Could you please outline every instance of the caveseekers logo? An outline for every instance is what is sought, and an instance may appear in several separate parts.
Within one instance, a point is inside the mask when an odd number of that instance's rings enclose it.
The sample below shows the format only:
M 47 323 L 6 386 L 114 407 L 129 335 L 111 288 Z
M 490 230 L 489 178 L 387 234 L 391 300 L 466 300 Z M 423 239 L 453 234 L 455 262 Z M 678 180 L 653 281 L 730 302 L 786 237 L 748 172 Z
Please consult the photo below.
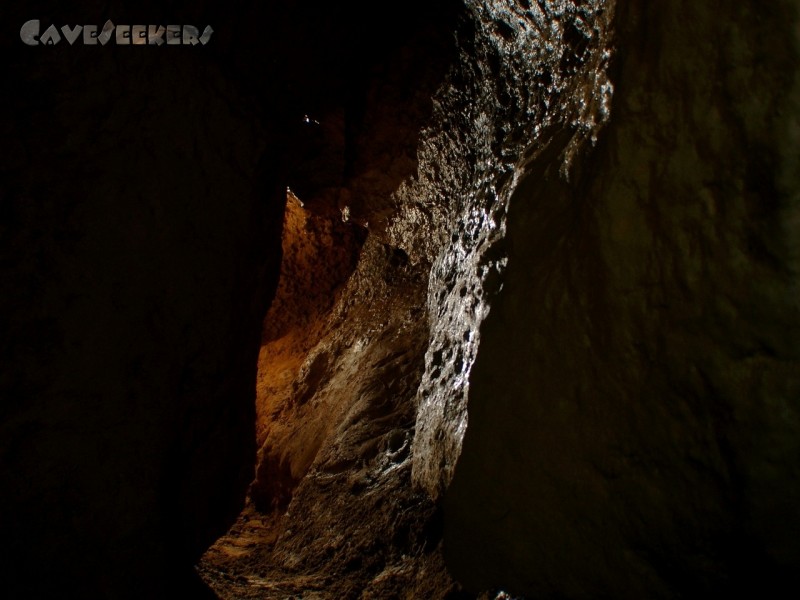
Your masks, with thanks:
M 65 25 L 58 29 L 55 25 L 51 25 L 41 32 L 41 21 L 37 19 L 25 22 L 20 29 L 20 39 L 29 46 L 46 45 L 56 45 L 64 39 L 71 45 L 80 39 L 84 45 L 106 45 L 113 39 L 116 45 L 156 45 L 206 45 L 214 31 L 211 26 L 206 26 L 201 35 L 198 28 L 192 25 L 115 25 L 111 20 L 107 21 L 99 31 L 97 25 L 76 25 L 72 27 Z

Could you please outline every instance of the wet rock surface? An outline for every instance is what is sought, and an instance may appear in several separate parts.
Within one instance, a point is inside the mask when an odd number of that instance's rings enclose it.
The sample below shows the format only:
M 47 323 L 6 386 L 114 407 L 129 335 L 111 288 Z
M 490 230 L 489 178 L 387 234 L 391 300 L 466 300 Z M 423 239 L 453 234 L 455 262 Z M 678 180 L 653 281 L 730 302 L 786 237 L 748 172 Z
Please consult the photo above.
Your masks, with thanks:
M 469 421 L 462 454 L 445 503 L 445 553 L 455 578 L 475 590 L 500 580 L 510 591 L 532 597 L 692 598 L 734 594 L 781 596 L 781 586 L 796 586 L 798 555 L 799 385 L 797 137 L 795 125 L 798 117 L 796 2 L 775 3 L 766 13 L 755 3 L 738 3 L 735 8 L 686 2 L 618 2 L 614 113 L 596 148 L 575 157 L 569 182 L 559 175 L 558 149 L 532 162 L 510 202 L 507 233 L 508 263 L 503 286 L 481 331 L 481 344 L 470 382 Z
M 504 242 L 508 201 L 528 161 L 543 151 L 556 136 L 562 145 L 560 157 L 567 166 L 576 150 L 593 139 L 608 117 L 613 88 L 606 73 L 610 56 L 610 24 L 614 2 L 524 2 L 484 1 L 468 2 L 464 22 L 458 33 L 459 59 L 435 97 L 437 121 L 425 133 L 421 149 L 420 176 L 411 189 L 429 204 L 436 218 L 423 221 L 422 231 L 432 230 L 437 233 L 434 258 L 428 297 L 432 337 L 426 356 L 426 369 L 417 399 L 419 409 L 414 451 L 414 481 L 435 498 L 449 485 L 467 426 L 467 401 L 470 371 L 480 343 L 480 325 L 488 313 L 491 296 L 501 288 L 506 251 Z M 396 229 L 401 240 L 420 230 L 419 201 L 410 201 L 397 218 Z
M 412 265 L 405 253 L 368 238 L 356 270 L 342 290 L 337 305 L 319 317 L 323 321 L 317 343 L 307 350 L 287 392 L 275 395 L 273 388 L 262 390 L 265 429 L 256 480 L 252 488 L 253 504 L 244 511 L 237 525 L 208 552 L 200 566 L 201 575 L 224 598 L 285 598 L 296 594 L 316 598 L 387 598 L 410 593 L 420 598 L 434 592 L 439 598 L 455 587 L 445 570 L 440 550 L 442 520 L 429 496 L 411 487 L 411 448 L 416 414 L 414 400 L 424 366 L 424 352 L 429 337 L 424 301 L 429 264 Z M 265 346 L 264 362 L 270 361 L 269 346 Z

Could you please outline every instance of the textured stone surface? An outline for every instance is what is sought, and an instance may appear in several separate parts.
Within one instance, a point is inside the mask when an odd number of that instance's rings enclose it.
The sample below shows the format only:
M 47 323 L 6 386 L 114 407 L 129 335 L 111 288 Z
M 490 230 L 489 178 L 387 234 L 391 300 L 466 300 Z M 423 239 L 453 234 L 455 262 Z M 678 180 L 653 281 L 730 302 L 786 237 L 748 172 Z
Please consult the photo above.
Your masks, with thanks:
M 258 477 L 253 487 L 254 506 L 244 511 L 239 523 L 207 553 L 200 568 L 204 578 L 224 598 L 285 598 L 298 593 L 317 598 L 384 598 L 407 592 L 415 596 L 441 597 L 454 588 L 439 552 L 441 519 L 428 495 L 413 490 L 411 483 L 411 444 L 416 413 L 414 399 L 422 375 L 428 331 L 424 302 L 429 264 L 412 265 L 403 251 L 386 246 L 369 237 L 356 270 L 340 294 L 338 304 L 324 316 L 316 343 L 303 354 L 304 364 L 294 371 L 293 388 L 282 393 L 264 389 L 265 442 L 259 455 Z M 281 357 L 270 356 L 271 346 L 265 346 L 264 361 Z
M 556 146 L 529 165 L 511 201 L 508 219 L 508 263 L 504 285 L 481 332 L 482 342 L 470 381 L 469 424 L 461 458 L 446 500 L 445 554 L 456 578 L 475 590 L 499 583 L 529 597 L 614 598 L 708 597 L 739 592 L 776 597 L 782 583 L 796 584 L 800 556 L 798 407 L 799 367 L 797 141 L 797 4 L 715 3 L 620 1 L 613 116 L 596 149 L 576 157 L 570 182 L 559 176 L 560 149 Z
M 398 239 L 388 228 L 408 201 L 393 192 L 416 176 L 419 139 L 436 114 L 432 97 L 454 58 L 452 13 L 429 11 L 419 28 L 408 28 L 401 44 L 374 65 L 369 77 L 343 97 L 333 96 L 329 107 L 312 112 L 297 140 L 298 166 L 290 172 L 291 195 L 286 220 L 281 285 L 266 320 L 258 383 L 258 464 L 251 492 L 252 501 L 232 530 L 207 553 L 200 567 L 203 576 L 222 597 L 282 598 L 301 593 L 323 598 L 389 597 L 410 589 L 416 594 L 444 596 L 456 586 L 445 570 L 440 550 L 441 516 L 429 496 L 411 486 L 411 446 L 416 420 L 415 398 L 423 368 L 429 330 L 425 299 L 430 268 L 425 249 L 438 234 L 429 228 L 407 228 L 408 235 Z M 355 255 L 359 264 L 348 280 Z M 357 256 L 364 235 L 368 236 L 361 254 Z
M 259 447 L 255 479 L 249 493 L 260 509 L 285 508 L 291 498 L 292 491 L 311 465 L 321 442 L 310 430 L 321 433 L 314 423 L 326 428 L 329 415 L 327 410 L 306 406 L 307 402 L 330 377 L 332 370 L 331 350 L 314 350 L 322 339 L 330 334 L 331 325 L 327 322 L 344 285 L 354 270 L 360 254 L 364 233 L 357 225 L 311 214 L 294 195 L 289 193 L 284 221 L 281 274 L 276 295 L 265 319 L 260 353 L 256 389 L 256 441 Z
M 606 73 L 609 57 L 609 21 L 613 13 L 613 2 L 555 2 L 521 3 L 501 1 L 468 2 L 465 22 L 459 30 L 459 59 L 435 97 L 435 125 L 427 129 L 421 143 L 420 177 L 409 187 L 412 194 L 395 222 L 399 238 L 410 232 L 434 231 L 436 244 L 424 246 L 435 255 L 428 296 L 432 338 L 426 354 L 426 370 L 418 395 L 419 413 L 414 448 L 414 481 L 435 497 L 450 483 L 466 427 L 469 375 L 480 341 L 480 325 L 489 310 L 491 296 L 499 290 L 505 259 L 505 220 L 509 197 L 515 188 L 524 165 L 544 149 L 555 136 L 561 141 L 565 165 L 581 145 L 592 139 L 607 118 L 613 88 Z M 431 219 L 419 218 L 429 212 L 437 216 Z M 420 207 L 420 199 L 433 207 Z
M 9 93 L 3 96 L 2 221 L 2 395 L 0 446 L 4 549 L 0 594 L 12 597 L 192 597 L 191 563 L 233 519 L 258 459 L 250 502 L 234 526 L 205 556 L 199 570 L 221 596 L 236 598 L 507 598 L 498 588 L 529 597 L 597 598 L 773 596 L 798 570 L 798 327 L 797 2 L 735 3 L 485 0 L 404 3 L 385 21 L 366 0 L 289 2 L 174 4 L 153 10 L 216 26 L 215 43 L 198 52 L 133 54 L 83 48 L 33 53 L 18 43 L 7 49 Z M 282 280 L 261 332 L 262 318 L 277 280 L 280 225 L 287 185 L 296 193 L 285 215 Z M 13 8 L 4 44 L 30 16 L 50 17 L 44 2 Z
M 322 597 L 358 597 L 360 589 L 393 573 L 387 590 L 413 584 L 419 574 L 429 572 L 418 584 L 436 582 L 443 595 L 453 586 L 442 570 L 436 534 L 424 538 L 425 553 L 414 560 L 397 561 L 397 555 L 408 551 L 400 537 L 418 537 L 431 528 L 432 499 L 446 486 L 459 452 L 466 421 L 466 379 L 477 348 L 477 328 L 487 312 L 489 295 L 496 292 L 504 257 L 495 244 L 504 234 L 506 199 L 516 183 L 515 165 L 530 158 L 558 132 L 566 132 L 567 153 L 592 136 L 605 118 L 611 89 L 605 75 L 608 13 L 601 6 L 549 6 L 529 11 L 500 2 L 465 6 L 455 31 L 457 46 L 442 56 L 452 62 L 417 73 L 423 85 L 409 95 L 407 81 L 420 56 L 445 44 L 428 30 L 411 40 L 371 83 L 357 127 L 336 120 L 328 127 L 322 119 L 303 164 L 311 172 L 305 187 L 292 186 L 310 195 L 309 209 L 334 218 L 333 197 L 349 217 L 367 228 L 369 240 L 355 276 L 340 293 L 339 306 L 329 317 L 315 310 L 301 287 L 336 270 L 331 259 L 297 261 L 298 252 L 285 248 L 284 275 L 293 285 L 282 285 L 268 321 L 297 311 L 309 325 L 284 327 L 283 336 L 262 347 L 259 468 L 252 492 L 256 510 L 272 512 L 266 520 L 248 509 L 235 529 L 205 557 L 203 574 L 223 596 L 277 597 L 313 581 Z M 363 439 L 394 440 L 407 452 L 417 427 L 413 451 L 380 475 L 385 455 Z M 348 178 L 327 177 L 325 168 L 335 148 L 354 148 Z M 397 263 L 379 258 L 378 241 L 395 246 L 394 257 L 418 274 L 416 280 L 397 279 Z M 410 373 L 381 367 L 385 353 L 405 357 L 415 365 Z M 415 334 L 396 336 L 392 333 L 413 306 Z M 353 344 L 354 331 L 383 330 L 378 342 Z M 330 575 L 343 565 L 348 575 L 334 587 Z M 376 416 L 370 405 L 377 402 L 391 412 Z M 354 132 L 342 145 L 335 142 L 341 130 Z M 409 476 L 413 464 L 418 490 L 412 491 Z M 242 577 L 247 581 L 231 587 L 230 578 Z M 275 588 L 266 585 L 271 576 L 282 583 Z M 419 392 L 423 363 L 427 372 Z

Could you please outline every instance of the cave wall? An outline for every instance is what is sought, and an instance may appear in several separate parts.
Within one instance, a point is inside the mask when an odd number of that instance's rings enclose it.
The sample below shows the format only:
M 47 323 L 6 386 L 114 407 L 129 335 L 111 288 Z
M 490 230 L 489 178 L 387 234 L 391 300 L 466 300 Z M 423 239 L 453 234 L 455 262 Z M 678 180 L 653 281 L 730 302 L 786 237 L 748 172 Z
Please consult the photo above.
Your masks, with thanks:
M 258 509 L 265 512 L 286 507 L 291 499 L 294 488 L 309 469 L 323 440 L 336 407 L 320 407 L 309 401 L 329 379 L 341 348 L 332 350 L 321 343 L 342 321 L 331 322 L 331 314 L 359 260 L 365 233 L 360 227 L 339 217 L 323 217 L 310 212 L 291 192 L 288 196 L 282 238 L 283 254 L 278 289 L 264 321 L 256 387 L 256 442 L 258 450 L 255 475 L 249 494 Z
M 14 3 L 4 17 L 2 43 L 7 94 L 3 94 L 3 169 L 2 278 L 10 292 L 2 295 L 3 364 L 2 381 L 2 535 L 13 558 L 1 566 L 6 593 L 30 597 L 64 594 L 88 598 L 162 597 L 202 595 L 191 569 L 203 550 L 229 526 L 244 501 L 244 492 L 253 475 L 255 371 L 262 321 L 277 282 L 286 184 L 293 186 L 320 214 L 335 214 L 349 206 L 356 222 L 368 216 L 377 232 L 391 204 L 380 192 L 414 171 L 417 128 L 396 126 L 399 119 L 416 123 L 430 113 L 430 98 L 419 77 L 440 65 L 420 53 L 410 58 L 396 54 L 405 39 L 437 23 L 449 3 L 423 9 L 423 2 L 407 3 L 386 23 L 363 0 L 336 5 L 326 2 L 141 2 L 134 10 L 117 1 L 99 4 L 87 0 L 56 8 L 46 1 Z M 19 41 L 19 26 L 32 17 L 48 23 L 176 23 L 211 24 L 216 32 L 207 47 L 140 48 L 67 46 L 29 48 Z M 383 111 L 374 124 L 364 112 L 368 102 Z M 345 184 L 360 189 L 356 198 L 340 196 Z M 405 154 L 396 152 L 397 133 L 407 137 Z M 359 135 L 364 128 L 382 133 L 369 139 Z M 373 83 L 395 78 L 384 90 Z
M 257 476 L 251 489 L 253 504 L 247 507 L 231 532 L 212 546 L 200 565 L 202 576 L 222 598 L 256 597 L 275 600 L 301 594 L 325 598 L 383 598 L 404 595 L 444 597 L 455 585 L 446 572 L 439 548 L 440 536 L 428 526 L 437 509 L 428 495 L 411 487 L 411 448 L 416 414 L 414 399 L 423 371 L 428 335 L 425 301 L 429 264 L 412 264 L 402 250 L 380 243 L 370 235 L 363 246 L 358 266 L 341 291 L 337 303 L 323 318 L 315 343 L 301 355 L 302 363 L 289 381 L 289 390 L 266 390 L 265 439 L 258 456 Z
M 412 194 L 422 162 L 429 177 L 433 153 L 421 158 L 419 149 L 442 113 L 432 98 L 449 71 L 456 56 L 453 31 L 460 13 L 458 3 L 442 3 L 417 15 L 419 22 L 405 29 L 384 56 L 375 56 L 368 77 L 346 95 L 331 96 L 329 105 L 312 112 L 297 138 L 297 157 L 290 172 L 281 284 L 265 322 L 258 377 L 258 458 L 249 504 L 229 533 L 211 547 L 199 565 L 202 577 L 223 599 L 250 596 L 278 599 L 301 593 L 334 598 L 382 598 L 400 594 L 443 597 L 456 587 L 446 570 L 439 550 L 441 519 L 431 498 L 411 484 L 411 447 L 416 421 L 416 396 L 424 366 L 430 328 L 427 313 L 429 249 L 438 243 L 439 232 L 429 223 L 403 219 L 410 207 L 437 204 L 418 189 Z
M 486 0 L 404 4 L 387 23 L 364 2 L 144 3 L 134 12 L 117 3 L 78 2 L 60 11 L 38 1 L 15 5 L 2 25 L 5 69 L 2 223 L 2 307 L 1 534 L 13 558 L 0 567 L 9 594 L 130 598 L 203 595 L 190 569 L 207 545 L 233 521 L 253 473 L 256 365 L 259 346 L 311 329 L 290 358 L 297 380 L 272 407 L 287 446 L 271 453 L 269 421 L 259 423 L 261 507 L 279 507 L 281 520 L 269 545 L 219 590 L 279 598 L 308 591 L 339 597 L 388 597 L 402 592 L 446 598 L 464 584 L 464 597 L 500 587 L 531 597 L 692 597 L 741 588 L 754 593 L 794 578 L 797 548 L 797 191 L 796 3 L 651 2 Z M 315 219 L 349 219 L 369 235 L 354 275 L 344 284 L 354 257 L 325 287 L 335 298 L 314 303 L 311 320 L 261 322 L 279 278 L 280 234 L 288 184 Z M 209 47 L 158 53 L 76 47 L 30 49 L 18 43 L 18 25 L 33 16 L 69 24 L 107 19 L 209 23 L 218 31 Z M 446 572 L 439 549 L 442 513 L 434 503 L 444 493 Z M 292 302 L 279 292 L 276 311 Z
M 283 201 L 270 155 L 275 137 L 225 54 L 225 33 L 216 48 L 140 48 L 75 46 L 27 47 L 19 41 L 19 26 L 32 17 L 55 23 L 152 22 L 166 18 L 201 26 L 210 21 L 223 32 L 233 26 L 234 14 L 224 17 L 209 4 L 141 6 L 135 13 L 114 2 L 100 9 L 87 1 L 57 11 L 40 1 L 4 9 L 3 29 L 2 270 L 2 421 L 0 425 L 3 561 L 1 568 L 3 597 L 155 598 L 203 594 L 191 565 L 237 514 L 252 474 L 255 365 L 261 320 L 277 281 Z
M 645 2 L 617 3 L 613 113 L 595 148 L 583 148 L 565 179 L 558 141 L 526 165 L 510 203 L 507 228 L 508 263 L 503 286 L 481 330 L 481 343 L 469 382 L 469 421 L 462 454 L 445 501 L 445 553 L 455 578 L 475 590 L 498 586 L 525 597 L 614 598 L 714 597 L 737 592 L 778 598 L 781 583 L 796 587 L 800 555 L 798 505 L 800 355 L 798 307 L 798 170 L 797 3 Z
M 391 229 L 397 239 L 424 237 L 432 266 L 428 295 L 431 341 L 426 352 L 426 369 L 417 395 L 418 413 L 414 451 L 414 482 L 436 498 L 450 483 L 468 423 L 467 405 L 470 372 L 480 345 L 481 324 L 489 312 L 493 295 L 500 289 L 505 262 L 506 215 L 510 196 L 520 181 L 521 165 L 543 151 L 556 136 L 561 140 L 563 159 L 567 164 L 580 146 L 591 142 L 607 118 L 613 87 L 606 73 L 611 52 L 610 25 L 615 3 L 598 1 L 519 3 L 506 0 L 467 1 L 456 34 L 458 56 L 434 97 L 434 122 L 422 133 L 418 177 L 397 191 L 405 201 Z

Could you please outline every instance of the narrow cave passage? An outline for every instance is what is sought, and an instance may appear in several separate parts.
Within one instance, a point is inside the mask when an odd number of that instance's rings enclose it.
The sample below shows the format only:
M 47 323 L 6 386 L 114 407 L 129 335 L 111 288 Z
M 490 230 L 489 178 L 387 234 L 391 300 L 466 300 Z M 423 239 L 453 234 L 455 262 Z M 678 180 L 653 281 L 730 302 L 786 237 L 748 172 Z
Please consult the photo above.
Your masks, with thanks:
M 326 352 L 314 350 L 336 325 L 329 320 L 345 285 L 356 267 L 367 232 L 355 223 L 312 213 L 295 194 L 288 190 L 282 240 L 283 256 L 278 290 L 264 322 L 261 350 L 259 356 L 256 407 L 256 441 L 258 452 L 256 477 L 249 494 L 258 509 L 264 512 L 285 509 L 291 498 L 293 489 L 309 468 L 315 457 L 324 436 L 327 419 L 309 406 L 308 402 L 330 376 L 330 358 Z
M 442 552 L 443 516 L 437 502 L 455 470 L 467 421 L 466 406 L 470 369 L 477 352 L 481 324 L 502 281 L 506 208 L 524 163 L 548 146 L 557 133 L 573 154 L 607 119 L 608 17 L 599 3 L 547 9 L 554 26 L 551 45 L 540 45 L 540 19 L 513 3 L 478 2 L 461 5 L 460 22 L 451 29 L 424 29 L 393 54 L 342 107 L 330 107 L 303 118 L 308 145 L 301 147 L 286 211 L 282 281 L 266 323 L 260 359 L 258 391 L 258 465 L 247 508 L 233 530 L 208 553 L 200 568 L 204 578 L 224 598 L 285 598 L 295 594 L 319 594 L 319 598 L 445 598 L 462 591 L 445 568 Z M 365 228 L 341 221 L 342 215 L 355 220 Z M 514 32 L 498 25 L 512 19 Z
M 324 591 L 325 597 L 352 597 L 367 589 L 380 598 L 404 586 L 448 590 L 452 585 L 440 560 L 429 559 L 438 548 L 440 530 L 432 501 L 412 490 L 410 452 L 415 422 L 415 396 L 421 379 L 428 336 L 425 302 L 429 264 L 412 264 L 406 252 L 371 239 L 364 228 L 352 222 L 313 213 L 289 191 L 284 225 L 281 279 L 264 327 L 257 386 L 257 467 L 247 504 L 234 527 L 208 551 L 200 565 L 201 576 L 222 597 L 286 598 L 288 594 Z M 430 562 L 427 572 L 419 566 Z

